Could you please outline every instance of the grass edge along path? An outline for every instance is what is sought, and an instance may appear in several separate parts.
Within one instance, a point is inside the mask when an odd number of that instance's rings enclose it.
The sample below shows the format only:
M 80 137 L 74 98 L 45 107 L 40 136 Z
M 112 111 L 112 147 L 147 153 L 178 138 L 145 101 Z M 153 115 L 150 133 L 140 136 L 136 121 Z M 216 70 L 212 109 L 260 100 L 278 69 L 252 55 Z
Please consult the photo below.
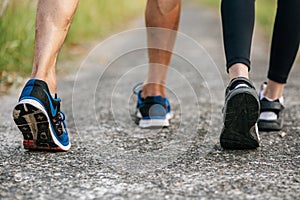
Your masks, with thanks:
M 37 0 L 6 0 L 0 2 L 0 11 L 3 7 L 3 2 L 8 2 L 7 7 L 0 17 L 0 43 L 1 47 L 0 52 L 0 96 L 2 92 L 4 92 L 23 76 L 28 77 L 31 71 L 35 30 L 35 19 L 37 4 Z M 127 24 L 130 19 L 143 14 L 145 8 L 146 0 L 88 0 L 80 0 L 79 4 L 63 48 L 61 58 L 68 57 L 68 49 L 73 47 L 105 36 L 110 33 Z

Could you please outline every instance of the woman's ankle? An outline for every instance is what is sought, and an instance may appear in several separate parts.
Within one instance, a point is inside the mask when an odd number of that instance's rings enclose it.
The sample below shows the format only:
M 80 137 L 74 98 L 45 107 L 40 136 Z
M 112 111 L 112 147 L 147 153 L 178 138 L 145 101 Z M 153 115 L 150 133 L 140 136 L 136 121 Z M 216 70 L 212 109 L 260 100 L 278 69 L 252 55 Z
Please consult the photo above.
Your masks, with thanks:
M 269 79 L 267 82 L 267 85 L 264 91 L 263 95 L 269 99 L 273 99 L 274 100 L 278 99 L 282 97 L 285 84 L 284 83 L 280 83 L 273 81 Z
M 249 79 L 249 75 L 248 68 L 245 64 L 241 63 L 237 63 L 233 65 L 229 68 L 228 73 L 229 71 L 229 82 L 233 79 L 239 77 L 244 77 L 248 79 Z

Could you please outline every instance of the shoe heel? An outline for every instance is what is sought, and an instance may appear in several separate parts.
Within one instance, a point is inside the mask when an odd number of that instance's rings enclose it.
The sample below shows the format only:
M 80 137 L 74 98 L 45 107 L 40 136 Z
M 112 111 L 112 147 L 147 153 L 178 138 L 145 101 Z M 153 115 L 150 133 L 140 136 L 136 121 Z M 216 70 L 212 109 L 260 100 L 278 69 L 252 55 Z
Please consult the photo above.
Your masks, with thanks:
M 248 89 L 241 88 L 236 90 L 229 99 L 227 103 L 225 112 L 224 117 L 224 126 L 220 138 L 220 143 L 223 148 L 228 149 L 253 149 L 259 147 L 259 138 L 258 133 L 256 127 L 256 123 L 258 119 L 259 115 L 259 102 L 257 98 L 255 93 Z
M 18 128 L 21 132 L 23 136 L 23 145 L 25 149 L 34 150 L 61 150 L 53 141 L 50 132 L 49 127 L 49 123 L 47 117 L 43 112 L 43 111 L 36 107 L 30 104 L 26 103 L 21 103 L 16 105 L 13 111 L 13 118 Z

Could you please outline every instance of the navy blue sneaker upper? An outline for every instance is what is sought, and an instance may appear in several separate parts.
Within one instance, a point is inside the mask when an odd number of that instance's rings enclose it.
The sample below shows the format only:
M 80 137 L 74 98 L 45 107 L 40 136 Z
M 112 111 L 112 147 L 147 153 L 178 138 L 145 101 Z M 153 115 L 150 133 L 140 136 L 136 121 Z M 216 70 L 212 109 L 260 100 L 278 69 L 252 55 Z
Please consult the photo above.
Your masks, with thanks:
M 139 90 L 137 94 L 138 98 L 137 105 L 137 111 L 139 111 L 142 116 L 143 119 L 165 119 L 167 114 L 170 114 L 171 110 L 170 104 L 167 98 L 165 98 L 161 96 L 152 96 L 144 98 L 143 99 L 141 95 L 142 91 L 143 90 Z
M 43 106 L 47 113 L 51 123 L 52 130 L 55 134 L 56 138 L 64 145 L 68 145 L 69 143 L 68 132 L 67 134 L 66 126 L 64 121 L 65 117 L 64 113 L 60 110 L 60 105 L 61 99 L 56 97 L 54 99 L 51 95 L 46 82 L 36 79 L 30 79 L 26 84 L 23 90 L 19 99 L 19 101 L 26 99 L 30 99 L 34 100 L 38 102 Z

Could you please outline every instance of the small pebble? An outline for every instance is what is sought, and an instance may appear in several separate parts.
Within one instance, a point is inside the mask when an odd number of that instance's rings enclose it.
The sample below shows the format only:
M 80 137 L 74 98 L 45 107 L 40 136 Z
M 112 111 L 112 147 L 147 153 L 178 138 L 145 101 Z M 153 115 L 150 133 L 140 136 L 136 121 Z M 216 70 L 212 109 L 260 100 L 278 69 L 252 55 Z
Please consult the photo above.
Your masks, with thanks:
M 279 133 L 279 134 L 281 138 L 285 137 L 287 133 L 282 131 Z

